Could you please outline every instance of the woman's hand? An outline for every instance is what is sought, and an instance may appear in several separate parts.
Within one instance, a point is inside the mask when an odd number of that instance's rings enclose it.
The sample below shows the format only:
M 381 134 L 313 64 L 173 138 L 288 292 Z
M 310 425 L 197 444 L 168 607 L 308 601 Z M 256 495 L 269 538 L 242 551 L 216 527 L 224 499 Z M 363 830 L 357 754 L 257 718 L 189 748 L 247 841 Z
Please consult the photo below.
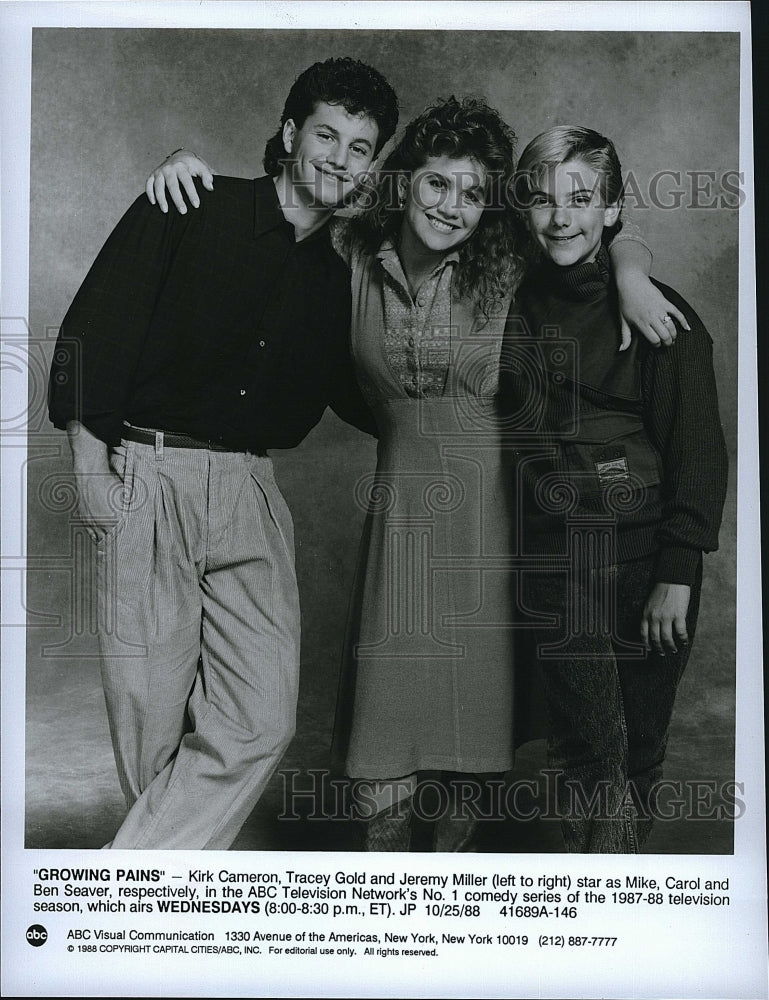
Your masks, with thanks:
M 653 588 L 644 607 L 641 624 L 641 637 L 645 647 L 664 657 L 666 651 L 674 655 L 682 647 L 688 645 L 686 618 L 689 604 L 691 588 L 687 585 L 659 582 Z
M 626 269 L 624 273 L 616 276 L 622 331 L 622 342 L 620 350 L 624 350 L 629 346 L 631 338 L 631 327 L 637 330 L 657 348 L 661 345 L 670 346 L 675 342 L 677 332 L 674 319 L 686 330 L 690 329 L 688 322 L 682 312 L 666 299 L 645 274 L 638 270 Z
M 213 190 L 213 173 L 208 164 L 191 151 L 181 149 L 168 156 L 152 173 L 146 181 L 145 192 L 151 204 L 156 204 L 164 213 L 168 212 L 166 190 L 180 214 L 186 214 L 187 208 L 182 187 L 192 207 L 198 208 L 200 203 L 193 179 L 198 176 L 207 190 Z

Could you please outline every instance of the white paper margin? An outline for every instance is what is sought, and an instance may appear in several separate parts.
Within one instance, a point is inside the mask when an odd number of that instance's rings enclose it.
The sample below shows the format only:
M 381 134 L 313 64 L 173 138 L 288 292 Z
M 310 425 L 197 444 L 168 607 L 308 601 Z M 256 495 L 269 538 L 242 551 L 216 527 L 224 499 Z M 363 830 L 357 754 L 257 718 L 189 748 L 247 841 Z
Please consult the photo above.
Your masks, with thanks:
M 761 616 L 755 342 L 753 170 L 749 4 L 745 3 L 136 3 L 7 3 L 0 6 L 0 50 L 2 242 L 0 248 L 3 325 L 28 315 L 28 268 L 31 28 L 37 26 L 290 28 L 294 27 L 409 28 L 511 30 L 585 30 L 740 31 L 742 40 L 740 168 L 748 197 L 740 212 L 739 451 L 738 481 L 737 736 L 735 775 L 749 776 L 748 811 L 735 825 L 735 855 L 707 858 L 710 869 L 751 890 L 727 911 L 680 911 L 672 927 L 628 921 L 626 931 L 638 938 L 631 955 L 541 951 L 533 958 L 512 950 L 491 963 L 482 950 L 470 961 L 465 950 L 436 964 L 388 959 L 361 965 L 345 958 L 259 963 L 225 958 L 195 962 L 176 956 L 105 959 L 97 966 L 79 960 L 47 964 L 44 951 L 24 943 L 33 866 L 65 864 L 59 852 L 24 851 L 24 632 L 6 624 L 23 620 L 19 540 L 23 545 L 26 517 L 21 473 L 27 450 L 2 442 L 3 627 L 2 632 L 3 812 L 2 977 L 5 996 L 323 996 L 762 997 L 766 995 L 766 897 L 761 648 Z M 381 856 L 274 853 L 258 855 L 259 869 L 282 871 L 289 867 L 320 872 L 402 872 L 418 864 Z M 606 875 L 614 862 L 602 857 L 476 855 L 460 864 L 481 874 L 506 868 L 522 871 L 553 868 Z M 157 854 L 110 856 L 111 867 L 157 867 L 180 871 L 200 867 L 247 872 L 255 863 L 248 855 Z M 24 404 L 22 384 L 3 371 L 3 412 L 19 413 Z M 424 873 L 450 871 L 454 861 L 444 856 L 419 855 L 418 869 Z M 702 869 L 702 858 L 680 857 L 664 861 L 684 878 Z M 633 870 L 653 875 L 663 868 L 661 858 L 640 856 Z M 107 863 L 93 853 L 68 854 L 66 865 Z M 694 970 L 689 948 L 699 941 Z

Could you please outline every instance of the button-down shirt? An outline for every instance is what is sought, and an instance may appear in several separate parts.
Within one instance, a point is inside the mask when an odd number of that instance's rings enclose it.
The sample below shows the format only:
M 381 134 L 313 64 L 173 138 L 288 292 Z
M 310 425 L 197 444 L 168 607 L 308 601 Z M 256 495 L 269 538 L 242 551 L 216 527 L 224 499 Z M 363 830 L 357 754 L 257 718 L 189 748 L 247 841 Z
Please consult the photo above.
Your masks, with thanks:
M 292 447 L 300 442 L 330 405 L 346 419 L 370 430 L 371 419 L 359 395 L 349 353 L 350 273 L 330 244 L 327 225 L 299 243 L 283 216 L 271 178 L 248 180 L 218 176 L 214 193 L 201 191 L 201 207 L 184 215 L 161 213 L 142 196 L 130 207 L 105 244 L 79 290 L 63 322 L 51 372 L 48 412 L 57 428 L 76 418 L 107 443 L 118 442 L 123 422 L 181 433 L 245 450 Z
M 384 309 L 387 320 L 385 328 L 385 349 L 389 364 L 400 380 L 407 394 L 416 398 L 438 396 L 443 393 L 451 359 L 451 334 L 452 272 L 460 256 L 455 252 L 445 256 L 422 284 L 414 300 L 410 294 L 406 277 L 394 245 L 387 240 L 376 255 L 388 277 L 384 284 Z

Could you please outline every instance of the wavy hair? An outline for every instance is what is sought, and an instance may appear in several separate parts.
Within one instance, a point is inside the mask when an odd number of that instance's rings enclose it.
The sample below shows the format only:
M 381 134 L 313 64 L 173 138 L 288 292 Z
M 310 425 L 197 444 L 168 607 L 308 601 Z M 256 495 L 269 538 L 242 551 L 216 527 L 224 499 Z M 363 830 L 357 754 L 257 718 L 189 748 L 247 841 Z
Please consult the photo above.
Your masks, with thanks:
M 365 114 L 376 122 L 379 130 L 375 152 L 375 156 L 393 134 L 398 123 L 398 102 L 394 91 L 383 76 L 371 66 L 344 56 L 317 62 L 302 72 L 291 87 L 283 109 L 280 128 L 267 142 L 263 159 L 264 171 L 271 176 L 279 175 L 286 155 L 283 143 L 283 127 L 290 118 L 299 129 L 320 102 L 342 106 L 351 115 Z
M 455 287 L 458 295 L 475 299 L 486 316 L 513 290 L 522 270 L 521 246 L 523 229 L 519 218 L 510 205 L 508 187 L 515 169 L 515 134 L 498 113 L 482 100 L 470 97 L 460 100 L 452 96 L 428 108 L 408 125 L 371 184 L 363 192 L 363 210 L 352 221 L 352 231 L 371 252 L 376 252 L 384 238 L 396 240 L 403 221 L 403 205 L 399 203 L 397 177 L 421 169 L 430 157 L 446 156 L 456 159 L 471 159 L 483 167 L 486 174 L 486 205 L 477 228 L 469 239 L 460 245 Z

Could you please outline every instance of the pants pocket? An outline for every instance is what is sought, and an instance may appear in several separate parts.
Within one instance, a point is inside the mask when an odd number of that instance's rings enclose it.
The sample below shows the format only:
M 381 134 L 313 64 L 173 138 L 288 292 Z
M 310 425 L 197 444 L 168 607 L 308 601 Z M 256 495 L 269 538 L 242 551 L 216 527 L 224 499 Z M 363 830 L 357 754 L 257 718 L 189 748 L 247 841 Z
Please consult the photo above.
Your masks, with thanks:
M 662 469 L 661 458 L 649 439 L 640 417 L 608 411 L 600 411 L 583 417 L 578 435 L 572 440 L 562 442 L 562 454 L 570 480 L 574 483 L 583 499 L 600 496 L 615 486 L 622 486 L 634 492 L 645 492 L 660 485 Z
M 253 469 L 249 470 L 250 477 L 256 489 L 262 498 L 270 520 L 279 534 L 289 560 L 293 567 L 295 556 L 293 522 L 289 509 L 276 484 L 269 476 L 265 476 L 265 481 L 261 482 L 261 478 Z
M 123 441 L 120 445 L 110 448 L 108 460 L 110 469 L 120 480 L 122 484 L 122 490 L 116 490 L 120 497 L 116 497 L 115 508 L 117 515 L 116 521 L 107 532 L 100 534 L 96 541 L 97 547 L 115 537 L 124 524 L 136 497 L 134 469 L 135 450 L 132 442 Z

